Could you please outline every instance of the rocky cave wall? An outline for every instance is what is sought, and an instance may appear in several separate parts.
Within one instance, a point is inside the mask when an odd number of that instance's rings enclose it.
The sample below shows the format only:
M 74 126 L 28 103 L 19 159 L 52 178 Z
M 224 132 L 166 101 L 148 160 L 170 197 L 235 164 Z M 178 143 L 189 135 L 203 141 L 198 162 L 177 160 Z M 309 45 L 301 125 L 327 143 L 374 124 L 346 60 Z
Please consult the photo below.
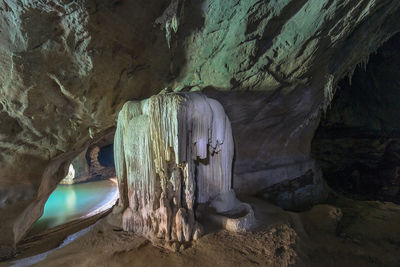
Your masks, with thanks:
M 340 88 L 335 96 L 330 108 L 322 119 L 312 145 L 313 155 L 319 161 L 329 185 L 335 189 L 354 197 L 359 197 L 363 199 L 376 199 L 400 203 L 400 111 L 399 107 L 400 99 L 400 34 L 397 34 L 379 48 L 376 54 L 371 55 L 368 64 L 357 67 L 353 76 L 345 79 L 339 83 Z
M 106 145 L 100 147 L 97 143 L 91 145 L 72 160 L 71 164 L 74 170 L 74 175 L 72 176 L 67 175 L 59 184 L 73 184 L 85 182 L 96 181 L 111 178 L 116 176 L 115 169 L 113 154 L 113 144 Z M 114 133 L 113 131 L 111 136 L 113 137 Z
M 113 150 L 113 146 L 115 130 L 113 128 L 110 133 L 104 136 L 97 142 L 89 146 L 85 154 L 85 161 L 88 166 L 88 172 L 87 176 L 82 176 L 80 181 L 90 181 L 106 179 L 116 176 L 115 170 Z
M 71 161 L 91 140 L 96 139 L 98 134 L 115 124 L 116 115 L 125 101 L 132 98 L 148 97 L 162 88 L 169 75 L 168 51 L 163 32 L 153 27 L 153 23 L 165 6 L 165 1 L 35 1 L 19 1 L 7 0 L 0 3 L 1 36 L 0 53 L 1 89 L 0 93 L 1 113 L 1 141 L 0 168 L 2 172 L 0 182 L 1 193 L 0 212 L 3 219 L 1 226 L 0 255 L 9 255 L 14 252 L 16 242 L 21 239 L 32 224 L 40 215 L 46 200 L 58 183 L 65 175 Z
M 377 4 L 367 1 L 208 1 L 191 9 L 184 14 L 192 18 L 191 10 L 201 9 L 207 16 L 197 22 L 203 27 L 188 34 L 189 38 L 182 38 L 186 31 L 178 32 L 176 47 L 183 46 L 190 59 L 185 63 L 173 85 L 179 90 L 193 90 L 202 89 L 206 94 L 222 103 L 231 121 L 236 148 L 233 184 L 236 192 L 256 194 L 269 198 L 284 208 L 294 208 L 311 204 L 324 195 L 320 169 L 310 157 L 310 144 L 320 117 L 320 111 L 326 108 L 333 96 L 337 82 L 345 75 L 352 72 L 356 64 L 363 60 L 394 32 L 398 31 L 399 3 L 390 1 Z
M 105 133 L 96 141 L 92 141 L 90 145 L 84 149 L 81 153 L 72 160 L 71 164 L 73 165 L 75 172 L 73 179 L 68 179 L 64 178 L 59 184 L 70 184 L 93 181 L 107 179 L 116 176 L 115 172 L 115 168 L 113 154 L 113 145 L 115 132 L 115 128 L 111 128 Z
M 259 193 L 268 197 L 272 195 L 267 189 L 275 185 L 277 203 L 288 207 L 317 199 L 320 192 L 318 169 L 310 157 L 310 144 L 322 110 L 330 103 L 336 83 L 382 43 L 399 30 L 400 3 L 396 0 L 371 1 L 327 0 L 240 1 L 236 0 L 172 1 L 125 0 L 51 1 L 24 1 L 2 0 L 0 4 L 0 147 L 0 197 L 0 257 L 13 255 L 16 244 L 42 212 L 45 201 L 65 174 L 72 159 L 109 128 L 115 126 L 117 113 L 127 100 L 140 100 L 155 94 L 167 86 L 177 91 L 202 90 L 222 103 L 231 122 L 235 143 L 234 187 L 243 193 Z
M 111 144 L 105 147 L 100 147 L 96 146 L 92 147 L 92 149 L 88 151 L 90 156 L 89 178 L 85 180 L 99 180 L 106 179 L 111 177 L 115 177 L 115 169 L 113 160 L 103 162 L 103 157 L 107 158 L 108 157 L 113 157 L 113 153 L 112 152 L 113 148 Z M 110 155 L 105 156 L 104 153 L 109 153 Z

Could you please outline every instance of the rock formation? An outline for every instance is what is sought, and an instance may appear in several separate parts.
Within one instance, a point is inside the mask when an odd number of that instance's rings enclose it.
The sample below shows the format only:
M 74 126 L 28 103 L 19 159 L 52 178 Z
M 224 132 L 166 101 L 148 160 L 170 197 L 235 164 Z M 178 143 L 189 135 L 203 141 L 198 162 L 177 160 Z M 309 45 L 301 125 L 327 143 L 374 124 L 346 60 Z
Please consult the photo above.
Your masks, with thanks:
M 195 218 L 195 205 L 211 202 L 211 206 L 218 212 L 227 212 L 235 209 L 237 199 L 224 196 L 231 195 L 232 163 L 234 151 L 230 122 L 225 113 L 222 106 L 218 102 L 199 93 L 163 93 L 145 100 L 126 103 L 119 114 L 118 123 L 114 144 L 117 175 L 119 184 L 121 204 L 124 208 L 122 220 L 123 230 L 133 231 L 149 238 L 154 241 L 158 238 L 168 241 L 188 241 L 199 238 L 201 234 L 201 228 Z
M 100 163 L 99 158 L 99 153 L 101 149 L 96 143 L 92 145 L 88 148 L 83 151 L 76 157 L 75 157 L 71 163 L 70 168 L 71 170 L 71 165 L 74 170 L 74 174 L 70 176 L 70 170 L 66 177 L 59 184 L 73 184 L 92 181 L 107 179 L 115 176 L 115 170 L 114 165 L 108 166 L 104 166 Z
M 338 82 L 353 71 L 355 67 L 400 29 L 400 2 L 396 0 L 375 1 L 371 0 L 293 0 L 271 1 L 208 0 L 200 1 L 139 0 L 135 1 L 113 0 L 63 1 L 27 0 L 23 1 L 5 0 L 0 2 L 0 213 L 0 257 L 13 255 L 16 245 L 40 215 L 46 200 L 61 179 L 67 174 L 68 166 L 75 157 L 116 123 L 117 114 L 125 101 L 146 99 L 168 86 L 177 91 L 200 90 L 221 103 L 230 119 L 235 143 L 235 156 L 233 187 L 237 192 L 268 195 L 277 203 L 288 208 L 299 205 L 315 203 L 323 194 L 319 170 L 310 154 L 311 141 L 323 110 L 329 105 Z M 271 185 L 283 190 L 275 194 L 267 193 Z M 289 182 L 295 179 L 303 182 L 293 184 Z
M 72 164 L 75 170 L 75 175 L 73 179 L 68 179 L 64 178 L 59 184 L 71 184 L 99 180 L 107 179 L 116 176 L 115 171 L 113 156 L 113 152 L 112 148 L 114 139 L 115 129 L 109 129 L 108 133 L 104 134 L 99 140 L 94 141 L 87 147 L 77 156 L 72 160 Z
M 90 160 L 89 165 L 89 170 L 88 177 L 81 179 L 86 181 L 93 180 L 98 180 L 107 179 L 113 177 L 115 177 L 115 169 L 113 164 L 108 165 L 104 164 L 104 165 L 99 161 L 101 161 L 100 157 L 102 156 L 102 151 L 105 149 L 112 155 L 106 155 L 109 157 L 113 157 L 112 148 L 112 144 L 110 147 L 106 146 L 106 148 L 104 147 L 100 147 L 96 144 L 88 148 L 87 157 Z

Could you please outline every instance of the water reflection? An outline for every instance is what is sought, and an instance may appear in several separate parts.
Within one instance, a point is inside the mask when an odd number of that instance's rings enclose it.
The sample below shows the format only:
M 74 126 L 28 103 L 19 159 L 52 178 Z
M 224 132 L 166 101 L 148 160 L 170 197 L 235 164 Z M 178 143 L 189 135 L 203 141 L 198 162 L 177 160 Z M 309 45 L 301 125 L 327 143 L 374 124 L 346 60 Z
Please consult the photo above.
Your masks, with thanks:
M 77 199 L 74 187 L 68 186 L 66 194 L 66 200 L 65 198 L 66 208 L 66 213 L 72 214 L 76 209 L 77 205 Z
M 59 185 L 51 195 L 46 203 L 42 217 L 34 224 L 29 234 L 31 235 L 39 232 L 65 223 L 84 216 L 100 211 L 104 207 L 108 207 L 114 203 L 118 197 L 118 191 L 115 182 L 108 180 L 100 181 L 71 185 Z

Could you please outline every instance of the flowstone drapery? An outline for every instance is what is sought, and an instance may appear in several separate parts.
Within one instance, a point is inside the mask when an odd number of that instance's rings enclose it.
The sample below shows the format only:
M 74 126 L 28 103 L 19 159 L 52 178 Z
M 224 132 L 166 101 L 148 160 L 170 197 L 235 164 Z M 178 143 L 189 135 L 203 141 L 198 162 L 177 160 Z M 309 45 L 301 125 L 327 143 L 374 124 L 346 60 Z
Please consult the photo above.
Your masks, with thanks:
M 226 212 L 235 208 L 238 202 L 231 188 L 232 166 L 234 147 L 230 123 L 220 103 L 199 93 L 163 93 L 145 100 L 126 102 L 119 115 L 114 145 L 116 169 L 119 183 L 120 197 L 120 204 L 124 209 L 122 219 L 122 224 L 124 230 L 138 233 L 152 240 L 176 241 L 181 242 L 196 239 L 201 235 L 201 225 L 195 220 L 195 204 L 209 204 L 218 212 Z

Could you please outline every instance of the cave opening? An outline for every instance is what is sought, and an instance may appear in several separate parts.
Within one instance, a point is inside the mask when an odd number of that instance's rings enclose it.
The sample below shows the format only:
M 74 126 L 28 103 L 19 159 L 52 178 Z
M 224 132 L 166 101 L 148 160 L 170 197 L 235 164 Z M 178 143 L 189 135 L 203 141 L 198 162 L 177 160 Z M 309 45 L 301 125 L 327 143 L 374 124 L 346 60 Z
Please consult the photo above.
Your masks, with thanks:
M 352 77 L 341 81 L 330 108 L 322 119 L 313 141 L 312 147 L 313 155 L 319 162 L 327 183 L 335 190 L 357 199 L 391 201 L 400 204 L 400 114 L 399 110 L 400 94 L 400 32 L 382 45 L 370 58 L 367 64 L 356 68 Z
M 113 207 L 119 197 L 115 172 L 113 149 L 113 144 L 93 144 L 73 159 L 69 167 L 68 173 L 51 194 L 45 205 L 43 214 L 33 225 L 27 236 L 28 237 L 54 229 L 58 229 L 69 228 L 69 225 L 84 222 L 89 220 L 93 222 L 92 218 L 105 213 Z
M 98 160 L 101 166 L 108 167 L 114 167 L 115 163 L 114 162 L 114 157 L 113 144 L 111 144 L 100 148 L 98 155 Z

